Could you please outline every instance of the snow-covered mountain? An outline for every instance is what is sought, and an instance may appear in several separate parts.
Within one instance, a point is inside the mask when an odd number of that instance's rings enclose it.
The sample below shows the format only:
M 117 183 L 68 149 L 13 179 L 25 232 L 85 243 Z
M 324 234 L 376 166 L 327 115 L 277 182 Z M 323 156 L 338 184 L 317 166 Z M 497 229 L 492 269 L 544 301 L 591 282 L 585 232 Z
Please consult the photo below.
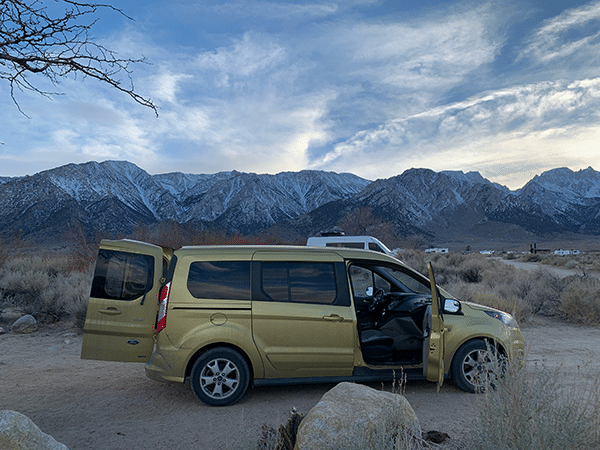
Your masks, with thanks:
M 516 194 L 505 187 L 491 182 L 475 172 L 466 173 L 454 171 L 435 172 L 428 169 L 409 169 L 400 175 L 386 179 L 381 179 L 373 182 L 357 195 L 349 199 L 328 204 L 309 214 L 313 230 L 303 230 L 307 232 L 327 228 L 327 223 L 335 222 L 337 214 L 338 219 L 361 209 L 368 208 L 379 221 L 394 224 L 394 234 L 404 236 L 415 234 L 427 236 L 433 240 L 442 234 L 445 240 L 449 235 L 469 233 L 473 226 L 488 220 L 488 215 L 499 205 Z
M 128 234 L 139 224 L 151 224 L 167 220 L 193 225 L 201 229 L 213 227 L 231 232 L 251 233 L 308 212 L 330 201 L 353 197 L 370 182 L 351 174 L 340 174 L 317 171 L 286 172 L 275 175 L 260 175 L 236 172 L 224 172 L 211 175 L 199 175 L 176 173 L 151 175 L 132 163 L 121 161 L 107 161 L 102 163 L 70 164 L 30 176 L 11 179 L 0 185 L 0 231 L 7 234 L 54 236 L 79 224 L 87 231 L 100 230 L 106 234 Z
M 520 190 L 514 191 L 485 179 L 477 172 L 444 171 L 436 172 L 426 169 L 410 169 L 397 176 L 372 182 L 348 173 L 341 174 L 319 171 L 284 172 L 274 175 L 261 175 L 233 171 L 214 174 L 195 174 L 173 173 L 151 175 L 132 163 L 121 161 L 108 161 L 101 163 L 70 164 L 30 176 L 0 179 L 0 232 L 5 236 L 19 235 L 36 240 L 58 240 L 71 229 L 80 228 L 89 234 L 99 230 L 103 235 L 125 236 L 141 225 L 151 226 L 170 220 L 198 230 L 211 229 L 250 235 L 274 227 L 300 239 L 332 227 L 362 211 L 368 210 L 371 222 L 390 223 L 396 236 L 419 234 L 430 237 L 479 232 L 484 228 L 489 234 L 504 227 L 539 233 L 573 232 L 600 235 L 600 173 L 590 168 L 576 172 L 563 168 L 551 170 L 535 177 Z
M 491 212 L 490 216 L 505 222 L 509 222 L 524 226 L 536 231 L 568 231 L 578 233 L 600 234 L 600 173 L 590 168 L 574 172 L 567 168 L 559 168 L 548 171 L 536 176 L 504 203 L 500 204 Z

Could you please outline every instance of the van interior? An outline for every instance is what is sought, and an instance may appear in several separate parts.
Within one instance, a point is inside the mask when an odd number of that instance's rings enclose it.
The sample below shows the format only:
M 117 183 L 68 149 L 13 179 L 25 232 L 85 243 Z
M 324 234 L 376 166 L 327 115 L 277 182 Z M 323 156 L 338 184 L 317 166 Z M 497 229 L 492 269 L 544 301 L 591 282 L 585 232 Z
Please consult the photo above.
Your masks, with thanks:
M 423 340 L 428 336 L 431 313 L 431 297 L 430 288 L 424 282 L 396 269 L 364 263 L 356 263 L 350 266 L 350 274 L 358 323 L 358 328 L 363 356 L 366 363 L 376 365 L 417 364 L 423 362 Z

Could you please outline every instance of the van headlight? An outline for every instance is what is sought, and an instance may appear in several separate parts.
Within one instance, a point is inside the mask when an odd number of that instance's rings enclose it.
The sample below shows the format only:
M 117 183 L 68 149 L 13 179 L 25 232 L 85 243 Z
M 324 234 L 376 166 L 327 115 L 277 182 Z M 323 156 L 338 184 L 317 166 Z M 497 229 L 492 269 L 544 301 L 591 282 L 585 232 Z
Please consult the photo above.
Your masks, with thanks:
M 512 328 L 517 328 L 518 326 L 517 322 L 512 315 L 509 314 L 504 312 L 498 311 L 493 311 L 485 310 L 484 312 L 491 317 L 497 319 L 501 321 L 506 325 Z

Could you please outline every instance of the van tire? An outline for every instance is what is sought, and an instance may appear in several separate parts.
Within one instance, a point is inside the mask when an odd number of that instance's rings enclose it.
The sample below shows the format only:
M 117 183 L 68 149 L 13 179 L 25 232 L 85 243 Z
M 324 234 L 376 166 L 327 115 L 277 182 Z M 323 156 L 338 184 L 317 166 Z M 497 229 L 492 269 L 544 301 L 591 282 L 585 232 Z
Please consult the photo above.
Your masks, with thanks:
M 491 343 L 476 339 L 468 342 L 461 346 L 454 356 L 451 369 L 453 382 L 464 391 L 472 393 L 484 392 L 486 387 L 494 385 L 493 379 L 502 373 L 502 365 L 503 359 L 496 349 Z
M 233 349 L 225 347 L 218 347 L 207 351 L 195 362 L 192 368 L 190 378 L 191 389 L 198 399 L 211 406 L 226 406 L 231 405 L 239 401 L 246 391 L 249 384 L 249 367 L 243 356 Z

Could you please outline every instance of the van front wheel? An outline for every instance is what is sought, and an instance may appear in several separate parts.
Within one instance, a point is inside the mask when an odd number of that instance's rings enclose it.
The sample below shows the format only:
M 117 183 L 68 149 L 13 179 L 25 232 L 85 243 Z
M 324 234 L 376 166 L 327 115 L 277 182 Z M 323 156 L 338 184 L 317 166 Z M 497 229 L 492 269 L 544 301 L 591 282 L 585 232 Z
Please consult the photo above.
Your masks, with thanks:
M 487 386 L 493 386 L 495 378 L 501 375 L 504 360 L 493 345 L 482 340 L 473 340 L 463 345 L 455 354 L 452 364 L 452 375 L 454 383 L 465 392 L 476 393 L 484 391 Z
M 191 373 L 190 382 L 192 390 L 198 399 L 211 406 L 227 406 L 236 403 L 246 392 L 249 382 L 249 368 L 244 358 L 238 352 L 229 348 L 222 347 L 212 349 L 203 354 L 193 365 Z

